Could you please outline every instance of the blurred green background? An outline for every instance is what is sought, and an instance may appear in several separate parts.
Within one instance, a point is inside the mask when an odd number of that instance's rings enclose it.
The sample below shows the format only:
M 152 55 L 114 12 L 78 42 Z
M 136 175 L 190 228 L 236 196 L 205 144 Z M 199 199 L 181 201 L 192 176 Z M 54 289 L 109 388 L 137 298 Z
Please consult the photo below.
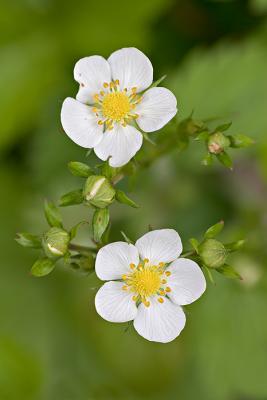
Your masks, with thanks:
M 139 399 L 267 400 L 267 234 L 266 182 L 267 178 L 267 0 L 212 1 L 190 0 L 110 1 L 13 0 L 0 2 L 0 163 L 1 278 L 0 283 L 0 400 L 82 400 Z M 84 277 L 60 267 L 46 278 L 38 279 L 29 276 L 29 269 L 37 255 L 35 251 L 22 249 L 13 239 L 17 231 L 26 230 L 39 234 L 47 227 L 41 210 L 44 196 L 55 200 L 62 194 L 79 186 L 79 178 L 71 177 L 65 166 L 69 160 L 85 161 L 85 151 L 69 140 L 60 126 L 60 107 L 65 96 L 75 96 L 77 86 L 72 77 L 73 64 L 83 56 L 97 54 L 107 56 L 117 48 L 136 46 L 150 57 L 154 66 L 156 79 L 167 73 L 166 85 L 177 94 L 180 119 L 188 116 L 193 109 L 198 118 L 220 117 L 225 121 L 234 120 L 230 132 L 248 134 L 257 141 L 249 150 L 234 151 L 235 169 L 230 173 L 218 165 L 208 168 L 199 165 L 204 151 L 200 143 L 191 144 L 187 151 L 170 155 L 159 160 L 150 168 L 140 172 L 132 196 L 142 207 L 137 210 L 121 205 L 112 206 L 112 241 L 121 240 L 120 229 L 134 239 L 142 235 L 151 223 L 155 228 L 172 227 L 178 230 L 185 244 L 190 237 L 200 235 L 207 227 L 221 219 L 225 219 L 226 227 L 223 236 L 228 241 L 246 237 L 248 241 L 246 248 L 231 260 L 243 277 L 242 283 L 215 276 L 217 286 L 210 285 L 201 300 L 186 308 L 187 324 L 180 337 L 170 344 L 151 343 L 138 336 L 132 328 L 125 332 L 126 325 L 105 323 L 94 311 L 94 297 L 98 283 L 94 275 Z M 67 228 L 71 227 L 77 220 L 91 218 L 88 209 L 76 206 L 63 210 Z M 91 234 L 86 227 L 81 230 L 78 240 L 86 245 Z M 121 187 L 128 190 L 126 181 Z

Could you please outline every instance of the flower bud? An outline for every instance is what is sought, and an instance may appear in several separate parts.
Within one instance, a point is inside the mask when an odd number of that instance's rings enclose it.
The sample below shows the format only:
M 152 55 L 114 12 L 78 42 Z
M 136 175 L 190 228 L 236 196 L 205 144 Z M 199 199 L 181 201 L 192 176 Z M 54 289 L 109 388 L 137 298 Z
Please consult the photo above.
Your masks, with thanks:
M 113 202 L 115 194 L 115 190 L 107 178 L 103 176 L 96 176 L 94 175 L 89 177 L 86 181 L 84 188 L 84 195 L 85 201 L 89 204 L 99 208 L 105 208 Z
M 224 150 L 230 146 L 230 141 L 228 137 L 226 136 L 221 132 L 216 132 L 209 137 L 208 144 L 208 149 L 210 153 L 215 154 L 219 154 L 224 151 Z
M 222 243 L 214 239 L 205 239 L 201 244 L 198 249 L 199 254 L 201 259 L 206 266 L 212 268 L 217 268 L 225 264 L 228 252 Z
M 46 233 L 45 234 L 43 240 L 43 247 L 45 252 L 47 256 L 51 258 L 56 257 L 60 257 L 64 256 L 67 252 L 68 250 L 68 246 L 70 239 L 69 233 L 60 228 L 54 227 L 53 227 Z

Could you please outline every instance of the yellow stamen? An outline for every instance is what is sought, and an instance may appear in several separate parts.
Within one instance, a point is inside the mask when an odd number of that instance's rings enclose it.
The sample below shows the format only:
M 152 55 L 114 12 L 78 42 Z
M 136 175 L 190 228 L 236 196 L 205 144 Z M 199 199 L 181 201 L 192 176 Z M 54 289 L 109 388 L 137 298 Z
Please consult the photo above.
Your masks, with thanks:
M 135 269 L 135 264 L 133 263 L 131 263 L 130 266 L 131 269 Z
M 161 297 L 159 297 L 158 300 L 159 303 L 163 303 L 164 301 L 165 300 Z
M 172 275 L 171 274 L 171 272 L 169 271 L 165 271 L 165 275 L 168 276 Z
M 108 88 L 109 86 L 110 85 L 106 82 L 104 82 L 103 85 L 104 88 Z
M 165 291 L 168 293 L 171 292 L 171 288 L 170 287 L 166 287 Z
M 168 282 L 164 279 L 162 279 L 161 283 L 164 284 L 166 284 Z

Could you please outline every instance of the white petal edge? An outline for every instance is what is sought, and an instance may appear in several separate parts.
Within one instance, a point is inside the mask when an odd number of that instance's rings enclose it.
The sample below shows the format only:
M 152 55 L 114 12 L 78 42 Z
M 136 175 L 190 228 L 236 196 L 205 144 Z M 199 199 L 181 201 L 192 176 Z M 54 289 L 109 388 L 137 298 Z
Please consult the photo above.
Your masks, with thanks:
M 120 88 L 122 89 L 127 88 L 128 90 L 136 86 L 138 92 L 142 91 L 146 89 L 152 84 L 153 80 L 153 67 L 150 61 L 146 55 L 136 48 L 123 48 L 112 53 L 108 59 L 108 61 L 111 67 L 112 76 L 113 80 L 119 79 L 120 83 Z
M 74 79 L 81 84 L 78 93 L 76 97 L 81 102 L 89 104 L 93 104 L 94 102 L 93 96 L 98 93 L 103 87 L 103 83 L 105 82 L 109 83 L 111 80 L 111 72 L 109 63 L 102 56 L 94 55 L 95 56 L 85 57 L 81 59 L 75 64 L 74 71 Z
M 63 103 L 61 111 L 61 122 L 64 130 L 70 139 L 80 146 L 86 148 L 92 148 L 98 144 L 102 140 L 103 136 L 103 126 L 98 125 L 96 118 L 90 107 L 72 98 L 66 98 Z
M 198 264 L 191 260 L 183 258 L 180 258 L 171 263 L 167 269 L 171 274 L 168 278 L 168 285 L 171 289 L 171 292 L 167 294 L 173 302 L 180 305 L 186 305 L 191 303 L 197 300 L 204 292 L 206 288 L 206 281 L 203 273 Z
M 137 315 L 134 321 L 134 327 L 138 333 L 146 339 L 152 341 L 166 343 L 175 339 L 180 333 L 185 326 L 186 318 L 184 313 L 181 307 L 173 303 L 169 300 L 165 298 L 163 303 L 159 303 L 155 297 L 150 300 L 150 306 L 146 307 L 142 302 L 138 308 Z
M 130 266 L 131 262 L 137 265 L 139 261 L 139 257 L 137 249 L 134 245 L 123 242 L 115 242 L 107 245 L 103 247 L 98 251 L 95 264 L 95 271 L 99 279 L 104 280 L 112 280 L 121 279 L 122 275 L 131 272 Z
M 178 258 L 182 251 L 182 245 L 180 237 L 176 231 L 172 229 L 162 229 L 160 230 L 155 230 L 147 233 L 137 240 L 135 245 L 137 248 L 142 259 L 147 258 L 151 264 L 158 264 L 159 262 L 163 262 L 168 263 Z
M 136 107 L 135 111 L 139 116 L 136 121 L 139 126 L 143 131 L 147 132 L 151 132 L 156 131 L 160 129 L 165 125 L 176 115 L 177 111 L 177 102 L 176 98 L 173 93 L 169 90 L 165 88 L 161 87 L 156 87 L 149 89 L 143 94 L 143 98 L 139 105 Z
M 141 147 L 142 146 L 143 136 L 137 129 L 132 126 L 128 125 L 124 127 L 118 124 L 117 123 L 111 131 L 107 130 L 104 134 L 103 138 L 100 143 L 96 146 L 94 150 L 96 155 L 102 160 L 107 160 L 110 156 L 109 162 L 110 166 L 115 167 L 120 167 L 128 163 Z
M 136 303 L 132 300 L 133 294 L 132 292 L 127 292 L 122 289 L 124 284 L 121 282 L 107 282 L 100 288 L 96 295 L 95 300 L 95 305 L 97 313 L 104 319 L 110 322 L 115 322 L 120 323 L 130 321 L 134 319 L 137 314 L 137 310 Z

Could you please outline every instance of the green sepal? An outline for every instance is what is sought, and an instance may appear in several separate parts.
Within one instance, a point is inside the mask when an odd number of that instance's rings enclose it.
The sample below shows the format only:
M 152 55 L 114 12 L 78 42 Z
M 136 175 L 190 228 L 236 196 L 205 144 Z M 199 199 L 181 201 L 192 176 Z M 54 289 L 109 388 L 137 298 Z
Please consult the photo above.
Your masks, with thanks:
M 194 140 L 199 141 L 204 140 L 202 141 L 206 141 L 209 138 L 210 134 L 209 132 L 205 130 L 205 131 L 202 132 L 197 135 L 194 139 Z
M 94 265 L 95 261 L 93 256 L 91 255 L 93 254 L 84 255 L 76 254 L 78 255 L 71 256 L 66 264 L 70 265 L 71 268 L 84 274 L 87 274 L 93 271 L 94 269 Z
M 224 226 L 224 221 L 221 221 L 217 223 L 209 228 L 208 229 L 205 233 L 204 236 L 205 239 L 209 239 L 213 238 L 219 234 L 222 230 Z
M 221 162 L 220 163 L 231 170 L 232 170 L 233 166 L 233 164 L 232 160 L 228 154 L 229 153 L 224 152 L 220 152 L 222 153 L 216 154 L 217 159 Z
M 106 178 L 111 179 L 115 177 L 119 173 L 120 169 L 120 168 L 111 167 L 108 162 L 104 162 L 100 167 L 101 175 L 104 175 Z
M 243 240 L 238 240 L 238 241 L 226 244 L 225 243 L 225 247 L 228 251 L 233 252 L 238 250 L 242 248 L 244 245 L 246 241 L 247 240 L 241 239 Z
M 245 135 L 241 134 L 237 134 L 229 137 L 231 142 L 231 147 L 236 148 L 243 148 L 248 147 L 254 144 L 255 143 L 253 139 Z
M 196 252 L 198 255 L 198 249 L 199 243 L 197 239 L 193 238 L 191 238 L 190 240 L 189 238 L 189 243 L 190 243 L 192 247 Z
M 115 190 L 108 179 L 104 176 L 99 176 L 95 175 L 87 178 L 84 188 L 83 192 L 86 204 L 92 205 L 98 208 L 105 208 L 113 202 L 115 195 Z
M 48 223 L 51 227 L 55 227 L 62 228 L 62 218 L 61 214 L 59 210 L 52 201 L 45 200 L 44 205 L 44 209 L 46 218 Z
M 93 172 L 92 170 L 87 164 L 76 161 L 72 161 L 68 163 L 68 167 L 71 173 L 75 176 L 87 178 L 89 176 L 93 174 Z
M 42 277 L 47 275 L 52 272 L 55 267 L 55 261 L 45 257 L 38 259 L 33 265 L 31 269 L 31 274 L 36 277 Z
M 242 280 L 242 278 L 238 272 L 231 266 L 227 264 L 224 264 L 224 265 L 216 269 L 216 271 L 217 271 L 221 274 L 228 278 L 234 279 L 238 279 Z
M 214 285 L 216 284 L 215 282 L 211 271 L 207 266 L 203 265 L 204 268 L 208 277 L 209 281 Z
M 78 229 L 79 229 L 79 227 L 83 225 L 89 223 L 86 221 L 82 221 L 76 224 L 76 225 L 72 227 L 69 233 L 70 237 L 70 241 L 76 237 Z
M 42 242 L 44 251 L 47 257 L 52 258 L 59 258 L 65 255 L 68 251 L 68 246 L 70 241 L 70 237 L 69 233 L 64 230 L 64 229 L 56 227 L 51 227 L 43 236 L 43 240 Z
M 217 240 L 213 239 L 206 239 L 199 245 L 198 249 L 200 257 L 204 265 L 205 265 L 210 268 L 217 268 L 222 266 L 225 262 L 228 254 L 228 250 L 226 249 L 222 243 Z
M 81 204 L 83 201 L 84 200 L 83 191 L 82 189 L 78 189 L 67 193 L 62 196 L 61 196 L 59 204 L 60 207 L 64 207 L 68 206 Z
M 19 232 L 21 233 L 17 233 L 15 239 L 20 245 L 26 247 L 35 248 L 37 249 L 42 247 L 41 238 L 38 236 L 25 232 Z
M 116 190 L 116 194 L 115 197 L 117 201 L 123 204 L 125 204 L 131 207 L 135 208 L 139 208 L 140 206 L 131 199 L 121 190 Z
M 122 231 L 121 232 L 121 233 L 124 239 L 128 244 L 132 244 L 134 242 L 130 239 L 129 239 L 127 235 Z
M 233 122 L 229 122 L 229 123 L 222 124 L 216 127 L 215 132 L 223 132 L 227 130 L 231 127 L 232 123 Z
M 166 79 L 167 75 L 166 74 L 164 75 L 160 78 L 152 83 L 150 87 L 149 88 L 157 87 L 162 81 Z
M 209 166 L 212 165 L 213 161 L 213 157 L 211 153 L 209 153 L 202 159 L 201 164 L 205 166 Z
M 96 242 L 100 242 L 101 238 L 107 227 L 109 223 L 109 212 L 108 208 L 103 208 L 105 209 L 97 209 L 94 214 L 93 217 L 92 223 L 93 233 L 93 237 Z

